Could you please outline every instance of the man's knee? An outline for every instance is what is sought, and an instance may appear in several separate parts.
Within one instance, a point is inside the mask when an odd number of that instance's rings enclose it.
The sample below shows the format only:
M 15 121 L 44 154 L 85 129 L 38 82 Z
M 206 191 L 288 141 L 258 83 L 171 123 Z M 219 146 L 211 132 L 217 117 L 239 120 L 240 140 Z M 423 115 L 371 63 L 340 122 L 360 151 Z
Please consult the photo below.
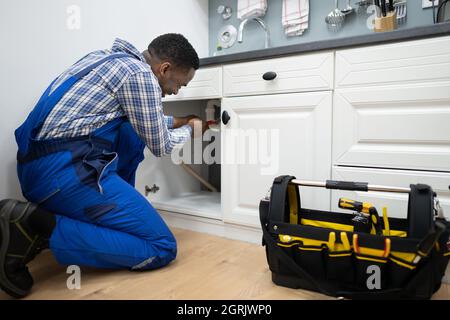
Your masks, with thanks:
M 177 245 L 176 240 L 171 233 L 170 236 L 166 237 L 160 241 L 148 243 L 150 253 L 146 255 L 146 258 L 141 261 L 130 269 L 140 271 L 160 268 L 167 265 L 176 258 L 177 254 Z

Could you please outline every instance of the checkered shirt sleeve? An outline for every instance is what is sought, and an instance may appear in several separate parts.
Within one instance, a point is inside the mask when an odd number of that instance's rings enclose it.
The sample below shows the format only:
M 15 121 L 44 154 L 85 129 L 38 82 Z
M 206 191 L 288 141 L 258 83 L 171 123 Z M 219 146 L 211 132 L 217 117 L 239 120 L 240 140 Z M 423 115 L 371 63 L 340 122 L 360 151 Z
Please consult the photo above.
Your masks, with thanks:
M 155 77 L 151 73 L 145 72 L 139 72 L 130 76 L 116 93 L 116 96 L 131 124 L 150 150 L 155 156 L 160 157 L 171 153 L 174 148 L 182 146 L 190 138 L 192 130 L 189 125 L 185 125 L 173 130 L 173 118 L 164 116 L 163 110 L 161 90 Z

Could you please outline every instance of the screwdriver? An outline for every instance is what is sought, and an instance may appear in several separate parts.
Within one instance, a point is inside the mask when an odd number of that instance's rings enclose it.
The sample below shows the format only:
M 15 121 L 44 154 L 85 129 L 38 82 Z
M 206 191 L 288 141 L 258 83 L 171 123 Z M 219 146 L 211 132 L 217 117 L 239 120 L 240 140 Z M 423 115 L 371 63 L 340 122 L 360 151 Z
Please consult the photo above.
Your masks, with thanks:
M 370 203 L 366 202 L 361 202 L 345 198 L 340 198 L 338 204 L 339 208 L 353 210 L 367 214 L 371 213 L 369 211 L 371 207 L 373 207 L 374 206 Z
M 372 226 L 372 232 L 378 235 L 382 235 L 382 231 L 379 217 L 378 213 L 375 207 L 370 203 L 357 201 L 345 198 L 340 198 L 338 204 L 339 208 L 353 210 L 359 213 L 364 213 L 370 216 Z

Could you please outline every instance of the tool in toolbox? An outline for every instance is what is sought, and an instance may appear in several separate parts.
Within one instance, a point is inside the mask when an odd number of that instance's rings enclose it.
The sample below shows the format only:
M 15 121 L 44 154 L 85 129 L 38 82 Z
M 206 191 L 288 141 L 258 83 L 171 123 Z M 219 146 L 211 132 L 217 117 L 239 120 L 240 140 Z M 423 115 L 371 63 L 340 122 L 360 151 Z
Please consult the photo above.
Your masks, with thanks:
M 371 203 L 365 202 L 361 202 L 345 198 L 340 198 L 338 204 L 339 208 L 353 210 L 357 213 L 353 220 L 358 224 L 359 223 L 370 226 L 370 232 L 377 234 L 382 235 L 382 231 L 379 217 L 378 213 L 375 207 Z M 362 230 L 366 229 L 363 226 Z M 366 214 L 367 216 L 362 215 Z
M 383 215 L 383 219 L 385 231 L 385 235 L 388 236 L 390 236 L 390 227 L 388 218 L 387 213 L 387 208 L 385 207 L 382 208 Z
M 331 296 L 361 299 L 384 299 L 388 298 L 429 299 L 439 288 L 450 258 L 450 223 L 446 220 L 435 194 L 430 186 L 422 184 L 411 184 L 408 188 L 373 185 L 366 183 L 329 180 L 325 182 L 317 181 L 299 180 L 292 176 L 280 176 L 274 179 L 270 192 L 260 203 L 260 216 L 263 235 L 263 244 L 266 248 L 267 261 L 272 274 L 272 282 L 281 286 L 318 291 Z M 339 198 L 339 207 L 355 211 L 355 217 L 364 217 L 370 227 L 359 231 L 351 215 L 338 212 L 331 212 L 302 208 L 299 186 L 320 187 L 331 189 L 353 191 L 372 191 L 402 193 L 408 194 L 408 207 L 407 218 L 388 218 L 386 208 L 382 208 L 383 216 L 379 216 L 374 206 L 366 202 L 360 202 L 344 198 Z M 377 266 L 380 273 L 380 286 L 375 289 L 368 287 L 369 268 Z

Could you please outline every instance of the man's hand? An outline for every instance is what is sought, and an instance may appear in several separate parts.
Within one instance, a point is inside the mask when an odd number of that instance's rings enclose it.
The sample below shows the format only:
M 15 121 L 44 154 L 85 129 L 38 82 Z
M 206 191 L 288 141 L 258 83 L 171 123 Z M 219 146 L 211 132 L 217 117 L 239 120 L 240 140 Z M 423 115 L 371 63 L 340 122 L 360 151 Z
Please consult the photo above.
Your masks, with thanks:
M 197 118 L 197 116 L 193 115 L 188 115 L 190 116 L 182 117 L 174 117 L 173 120 L 174 118 L 173 128 L 178 128 L 184 125 L 187 125 L 190 119 Z

